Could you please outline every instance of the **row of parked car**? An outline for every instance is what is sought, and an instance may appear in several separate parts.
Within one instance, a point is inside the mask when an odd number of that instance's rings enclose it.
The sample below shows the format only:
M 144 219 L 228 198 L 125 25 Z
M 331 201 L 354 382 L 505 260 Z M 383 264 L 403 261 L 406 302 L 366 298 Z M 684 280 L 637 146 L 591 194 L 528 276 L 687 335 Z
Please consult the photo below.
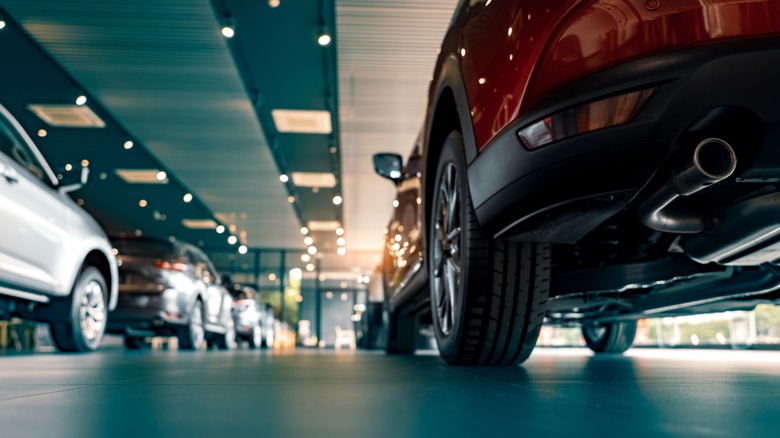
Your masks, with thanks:
M 0 104 L 0 262 L 0 319 L 16 317 L 50 324 L 53 341 L 60 351 L 85 352 L 97 349 L 105 333 L 125 335 L 125 346 L 131 349 L 140 348 L 148 336 L 176 336 L 182 349 L 199 349 L 209 345 L 228 349 L 244 338 L 254 347 L 273 343 L 273 309 L 262 305 L 255 292 L 246 287 L 224 284 L 211 261 L 200 249 L 187 243 L 149 238 L 123 238 L 109 239 L 96 221 L 69 198 L 68 193 L 80 188 L 87 182 L 88 168 L 62 173 L 60 179 L 48 164 L 30 137 L 7 109 Z

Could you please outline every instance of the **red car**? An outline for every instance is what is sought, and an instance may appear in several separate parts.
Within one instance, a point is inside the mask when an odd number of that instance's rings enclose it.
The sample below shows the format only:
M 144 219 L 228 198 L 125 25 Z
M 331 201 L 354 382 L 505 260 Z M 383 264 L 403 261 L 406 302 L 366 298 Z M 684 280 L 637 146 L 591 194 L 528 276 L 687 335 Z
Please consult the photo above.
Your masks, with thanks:
M 384 272 L 387 300 L 388 352 L 413 352 L 418 324 L 431 318 L 442 358 L 453 364 L 512 365 L 528 359 L 543 322 L 581 327 L 588 345 L 596 352 L 622 352 L 632 345 L 637 318 L 749 308 L 780 297 L 780 0 L 594 0 L 473 0 L 460 2 L 442 45 L 430 87 L 428 110 L 422 133 L 404 167 L 398 155 L 384 154 L 374 157 L 377 171 L 398 185 L 397 206 L 387 232 Z

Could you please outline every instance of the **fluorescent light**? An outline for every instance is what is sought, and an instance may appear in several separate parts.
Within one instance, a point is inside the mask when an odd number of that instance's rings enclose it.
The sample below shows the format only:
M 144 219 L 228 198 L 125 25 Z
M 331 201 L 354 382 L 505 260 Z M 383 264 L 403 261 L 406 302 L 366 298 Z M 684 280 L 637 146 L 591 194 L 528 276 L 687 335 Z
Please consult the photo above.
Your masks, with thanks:
M 315 172 L 292 172 L 292 178 L 293 184 L 299 187 L 305 187 L 332 188 L 336 186 L 336 178 L 333 173 Z
M 31 111 L 42 120 L 51 126 L 56 127 L 104 128 L 106 125 L 104 121 L 91 110 L 88 106 L 47 104 L 46 105 L 36 104 L 32 104 L 27 107 Z
M 337 230 L 340 226 L 340 221 L 309 221 L 308 226 L 309 230 L 314 231 L 332 231 Z
M 280 109 L 275 109 L 271 112 L 277 131 L 284 133 L 326 134 L 332 133 L 331 114 L 329 111 L 319 110 L 302 110 Z
M 213 229 L 217 227 L 217 223 L 212 219 L 182 219 L 182 225 L 188 228 L 193 229 Z
M 165 174 L 158 169 L 116 169 L 115 173 L 126 182 L 132 184 L 167 184 L 169 180 L 165 179 L 160 180 L 159 177 L 160 173 Z

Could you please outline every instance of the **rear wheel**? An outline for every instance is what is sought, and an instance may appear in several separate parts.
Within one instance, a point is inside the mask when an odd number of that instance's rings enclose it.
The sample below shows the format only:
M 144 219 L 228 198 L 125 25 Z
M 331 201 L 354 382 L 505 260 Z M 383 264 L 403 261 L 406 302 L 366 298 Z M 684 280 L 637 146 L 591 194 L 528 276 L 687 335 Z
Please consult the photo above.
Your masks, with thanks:
M 235 326 L 233 320 L 229 318 L 229 321 L 226 325 L 226 329 L 225 333 L 220 335 L 216 335 L 215 342 L 218 349 L 225 350 L 232 349 L 236 347 L 236 337 Z
M 588 347 L 596 353 L 622 353 L 629 349 L 632 345 L 636 334 L 637 326 L 637 321 L 622 321 L 618 322 L 608 323 L 593 325 L 587 325 L 582 327 L 582 333 Z
M 205 342 L 204 312 L 202 301 L 197 300 L 190 313 L 187 325 L 179 330 L 178 337 L 180 348 L 186 350 L 197 350 L 202 349 Z
M 385 310 L 383 316 L 385 328 L 385 349 L 388 354 L 412 354 L 415 352 L 419 328 L 419 318 L 414 315 L 406 315 L 400 311 L 392 312 Z
M 108 287 L 102 274 L 96 267 L 86 266 L 77 280 L 73 290 L 70 296 L 52 304 L 62 308 L 61 312 L 66 315 L 63 321 L 55 321 L 50 324 L 52 337 L 55 344 L 60 351 L 71 352 L 88 352 L 97 349 L 105 332 L 107 319 L 106 299 Z
M 534 347 L 543 321 L 549 286 L 551 258 L 549 244 L 502 241 L 495 240 L 480 228 L 468 190 L 463 142 L 460 132 L 453 132 L 448 136 L 440 155 L 432 199 L 431 218 L 428 239 L 430 288 L 434 330 L 441 355 L 448 363 L 474 365 L 516 365 L 527 359 Z

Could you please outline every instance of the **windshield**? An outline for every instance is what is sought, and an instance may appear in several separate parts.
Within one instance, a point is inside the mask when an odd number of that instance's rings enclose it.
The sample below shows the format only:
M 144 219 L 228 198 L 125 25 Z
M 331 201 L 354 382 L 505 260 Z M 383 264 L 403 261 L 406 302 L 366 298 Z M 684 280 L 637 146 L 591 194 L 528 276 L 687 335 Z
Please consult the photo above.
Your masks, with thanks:
M 169 242 L 152 240 L 126 239 L 116 239 L 111 242 L 118 252 L 119 255 L 165 259 L 174 256 L 174 251 L 173 244 Z

